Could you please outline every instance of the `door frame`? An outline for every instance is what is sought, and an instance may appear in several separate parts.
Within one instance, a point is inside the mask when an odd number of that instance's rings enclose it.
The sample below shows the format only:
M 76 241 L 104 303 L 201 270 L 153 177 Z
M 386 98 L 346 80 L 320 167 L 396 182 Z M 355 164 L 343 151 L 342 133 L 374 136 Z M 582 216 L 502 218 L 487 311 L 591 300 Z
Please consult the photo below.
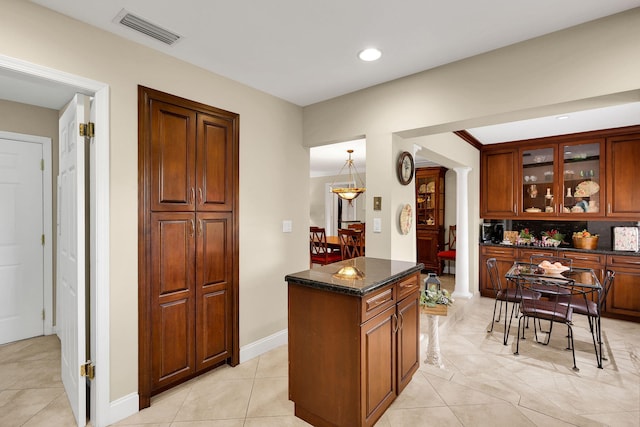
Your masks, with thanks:
M 20 143 L 33 143 L 42 145 L 42 154 L 44 165 L 42 184 L 43 222 L 43 233 L 45 241 L 43 249 L 43 308 L 45 312 L 43 327 L 43 331 L 44 335 L 53 335 L 53 262 L 52 211 L 52 139 L 47 137 L 4 131 L 0 131 L 0 139 L 5 139 L 14 141 Z
M 110 372 L 109 311 L 110 303 L 109 250 L 110 202 L 109 198 L 110 176 L 110 164 L 109 151 L 110 147 L 109 118 L 109 86 L 104 83 L 21 60 L 0 54 L 0 68 L 49 81 L 53 85 L 62 85 L 73 87 L 79 92 L 93 96 L 96 110 L 96 118 L 95 137 L 91 143 L 95 152 L 96 160 L 95 169 L 90 171 L 95 181 L 95 206 L 91 206 L 96 225 L 95 241 L 91 242 L 91 249 L 95 255 L 96 263 L 90 267 L 95 273 L 95 282 L 90 283 L 90 304 L 91 321 L 90 332 L 95 348 L 91 348 L 92 360 L 98 373 L 92 383 L 91 392 L 91 417 L 92 425 L 99 427 L 108 425 L 121 418 L 110 414 Z

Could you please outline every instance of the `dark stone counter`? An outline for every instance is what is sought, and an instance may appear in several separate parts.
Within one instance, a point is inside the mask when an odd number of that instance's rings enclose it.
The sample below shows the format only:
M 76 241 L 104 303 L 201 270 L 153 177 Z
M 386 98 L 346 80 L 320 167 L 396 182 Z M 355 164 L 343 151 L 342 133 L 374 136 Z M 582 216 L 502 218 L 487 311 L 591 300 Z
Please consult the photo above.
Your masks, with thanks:
M 360 296 L 369 293 L 401 278 L 420 271 L 424 268 L 422 263 L 407 262 L 365 257 L 356 258 L 314 268 L 285 276 L 286 282 L 294 282 L 306 286 L 338 293 Z M 362 274 L 362 278 L 347 279 L 339 278 L 336 274 L 344 267 L 354 267 Z
M 640 257 L 640 252 L 622 251 L 618 251 L 602 249 L 588 250 L 590 249 L 582 249 L 571 247 L 566 246 L 552 247 L 538 246 L 532 245 L 509 245 L 493 243 L 480 243 L 481 246 L 507 247 L 514 248 L 534 249 L 545 250 L 558 250 L 559 252 L 566 251 L 578 252 L 603 254 L 608 255 L 631 256 L 636 256 Z

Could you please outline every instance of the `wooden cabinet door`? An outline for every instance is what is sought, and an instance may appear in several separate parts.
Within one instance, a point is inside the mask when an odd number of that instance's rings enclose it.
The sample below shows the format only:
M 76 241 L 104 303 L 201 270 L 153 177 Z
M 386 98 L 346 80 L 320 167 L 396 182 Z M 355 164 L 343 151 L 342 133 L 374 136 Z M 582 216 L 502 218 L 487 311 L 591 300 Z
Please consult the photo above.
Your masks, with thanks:
M 487 271 L 486 260 L 490 258 L 496 258 L 496 262 L 502 286 L 505 287 L 507 284 L 504 276 L 514 263 L 516 255 L 516 251 L 515 248 L 491 246 L 481 246 L 480 267 L 480 295 L 495 298 L 495 294 Z
M 361 327 L 361 342 L 362 348 L 361 359 L 361 396 L 362 418 L 367 426 L 372 425 L 377 420 L 396 397 L 397 383 L 396 367 L 397 363 L 396 336 L 396 330 L 398 323 L 396 312 L 396 306 L 394 305 L 366 322 Z
M 417 230 L 416 234 L 417 252 L 417 263 L 424 263 L 424 269 L 430 271 L 439 272 L 437 254 L 441 248 L 440 241 L 441 243 L 442 230 L 429 231 L 421 230 Z
M 609 317 L 613 317 L 626 320 L 631 320 L 636 322 L 640 321 L 640 258 L 633 256 L 607 255 L 607 268 L 616 272 L 612 287 L 607 297 L 605 313 Z
M 225 360 L 231 356 L 232 288 L 233 273 L 232 239 L 233 231 L 232 217 L 231 213 L 197 213 L 196 218 L 196 296 L 197 305 L 196 334 L 196 370 L 200 370 L 214 365 Z
M 397 308 L 397 313 L 400 323 L 400 327 L 397 334 L 398 364 L 398 394 L 403 390 L 410 381 L 413 375 L 419 367 L 419 350 L 420 322 L 419 297 L 419 292 L 415 292 L 398 303 Z
M 517 216 L 517 203 L 519 194 L 517 182 L 518 170 L 518 158 L 516 149 L 499 150 L 485 151 L 481 153 L 481 217 L 488 219 L 502 219 Z
M 194 324 L 195 302 L 194 281 L 195 275 L 193 259 L 195 255 L 195 216 L 191 213 L 151 213 L 151 224 L 151 353 L 152 385 L 154 389 L 158 389 L 187 377 L 195 372 L 194 335 Z
M 235 130 L 235 121 L 229 118 L 200 113 L 197 117 L 197 175 L 196 179 L 197 211 L 231 211 L 233 207 L 233 183 L 231 170 L 234 166 L 233 159 L 233 145 Z
M 150 107 L 151 125 L 148 130 L 150 141 L 150 191 L 151 211 L 193 211 L 195 207 L 196 115 L 195 111 L 164 102 L 153 100 Z
M 606 170 L 607 194 L 607 205 L 606 216 L 620 217 L 637 219 L 640 215 L 640 186 L 637 181 L 637 174 L 632 172 L 637 168 L 640 157 L 640 133 L 607 138 Z

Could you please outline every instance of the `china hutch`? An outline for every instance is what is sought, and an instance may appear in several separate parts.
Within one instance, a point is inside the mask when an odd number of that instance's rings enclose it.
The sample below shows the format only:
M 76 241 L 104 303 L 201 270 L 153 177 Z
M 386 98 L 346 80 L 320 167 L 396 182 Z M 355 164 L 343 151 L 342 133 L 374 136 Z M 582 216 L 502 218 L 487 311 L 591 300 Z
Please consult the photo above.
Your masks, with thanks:
M 438 272 L 438 264 L 437 253 L 444 247 L 444 217 L 445 195 L 445 174 L 448 169 L 441 167 L 428 167 L 426 168 L 417 168 L 415 175 L 416 207 L 416 215 L 417 263 L 423 263 L 426 271 Z

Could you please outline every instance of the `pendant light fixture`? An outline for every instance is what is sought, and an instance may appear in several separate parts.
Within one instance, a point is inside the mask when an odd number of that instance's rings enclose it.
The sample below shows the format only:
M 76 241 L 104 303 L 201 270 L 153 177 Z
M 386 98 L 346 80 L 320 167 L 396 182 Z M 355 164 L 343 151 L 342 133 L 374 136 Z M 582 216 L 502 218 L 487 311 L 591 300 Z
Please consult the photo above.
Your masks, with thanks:
M 331 186 L 331 191 L 336 194 L 342 199 L 350 202 L 366 191 L 364 183 L 360 177 L 351 156 L 354 150 L 347 150 L 348 158 L 338 174 L 340 176 L 345 168 L 348 168 L 349 176 L 349 184 L 345 187 L 337 187 Z M 358 180 L 360 185 L 355 181 Z

